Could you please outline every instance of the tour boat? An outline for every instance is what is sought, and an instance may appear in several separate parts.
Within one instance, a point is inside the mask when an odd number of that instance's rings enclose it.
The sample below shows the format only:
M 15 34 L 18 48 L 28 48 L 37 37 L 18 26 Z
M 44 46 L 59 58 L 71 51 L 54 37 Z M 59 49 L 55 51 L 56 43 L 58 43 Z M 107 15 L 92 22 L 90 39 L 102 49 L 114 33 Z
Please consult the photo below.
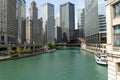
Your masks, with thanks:
M 96 53 L 95 55 L 95 59 L 97 63 L 103 65 L 107 65 L 107 54 L 100 53 Z

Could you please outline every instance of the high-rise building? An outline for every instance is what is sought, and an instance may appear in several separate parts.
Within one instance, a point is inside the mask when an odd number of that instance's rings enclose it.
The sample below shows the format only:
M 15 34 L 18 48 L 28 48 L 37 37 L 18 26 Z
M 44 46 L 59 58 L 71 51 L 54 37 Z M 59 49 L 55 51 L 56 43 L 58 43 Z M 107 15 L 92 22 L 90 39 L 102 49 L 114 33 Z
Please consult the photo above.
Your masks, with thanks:
M 32 20 L 29 19 L 29 17 L 27 17 L 26 22 L 26 43 L 28 44 L 32 44 L 33 43 L 32 38 L 33 34 L 32 36 L 33 33 L 32 30 L 33 32 L 32 28 L 33 30 L 32 25 Z
M 85 25 L 85 10 L 80 8 L 77 10 L 77 26 L 79 30 L 78 33 L 79 31 L 79 35 L 77 35 L 81 38 L 85 38 L 85 31 L 84 33 Z
M 41 28 L 42 30 L 42 20 L 40 19 L 38 19 L 38 8 L 36 7 L 36 3 L 37 2 L 33 1 L 32 2 L 29 9 L 30 18 L 31 19 L 27 18 L 26 23 L 26 42 L 29 44 L 41 44 L 42 41 L 41 40 L 42 36 L 41 38 L 42 32 Z
M 25 43 L 25 37 L 26 33 L 25 35 L 26 31 L 25 33 L 26 29 L 25 31 L 26 27 L 26 23 L 25 25 L 26 21 L 25 23 L 26 19 L 25 21 L 26 17 L 26 1 L 24 0 L 16 0 L 16 10 L 17 24 L 17 39 L 18 41 L 17 42 L 21 44 L 22 42 L 22 44 Z
M 98 50 L 102 52 L 106 52 L 106 14 L 105 5 L 105 1 L 103 0 L 85 0 L 85 30 L 86 44 L 86 48 L 93 51 L 98 51 Z
M 55 34 L 54 32 L 55 36 L 55 42 L 58 43 L 62 42 L 62 35 L 61 37 L 62 33 L 62 28 L 57 26 L 55 28 L 55 32 L 54 30 Z
M 12 43 L 16 43 L 17 41 L 17 29 L 16 14 L 16 0 L 0 0 L 0 43 L 4 44 L 5 42 L 5 44 Z
M 45 3 L 47 4 L 42 5 L 41 14 L 42 12 L 43 24 L 44 38 L 44 43 L 54 42 L 54 26 L 55 24 L 54 20 L 55 22 L 54 17 L 54 5 L 49 3 Z
M 60 25 L 62 28 L 62 41 L 65 42 L 69 42 L 74 39 L 75 23 L 75 13 L 74 4 L 73 4 L 69 2 L 61 5 L 60 6 Z
M 120 0 L 106 0 L 106 14 L 107 30 L 107 47 L 108 59 L 107 57 L 108 61 L 108 80 L 120 80 Z
M 60 16 L 57 16 L 55 20 L 55 26 L 56 26 L 60 27 Z
M 40 34 L 39 34 L 40 36 L 39 40 L 41 45 L 42 43 L 43 45 L 43 34 L 44 36 L 43 29 L 43 19 L 41 17 L 38 21 L 38 24 L 40 28 Z
M 33 0 L 31 4 L 29 9 L 30 19 L 33 20 L 37 20 L 38 18 L 38 9 L 36 5 L 36 2 Z
M 55 22 L 55 26 L 54 31 L 55 29 L 54 34 L 54 35 L 55 39 L 54 37 L 55 42 L 59 43 L 62 42 L 62 28 L 60 26 L 60 17 L 58 17 L 60 16 L 56 17 Z

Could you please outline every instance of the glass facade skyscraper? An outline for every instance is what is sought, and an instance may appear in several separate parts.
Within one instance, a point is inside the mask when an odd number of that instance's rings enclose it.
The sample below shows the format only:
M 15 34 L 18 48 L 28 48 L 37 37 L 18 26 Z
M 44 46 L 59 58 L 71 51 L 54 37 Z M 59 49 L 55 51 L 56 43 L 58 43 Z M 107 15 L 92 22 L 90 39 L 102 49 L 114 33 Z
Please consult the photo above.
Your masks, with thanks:
M 43 32 L 44 36 L 44 41 L 45 43 L 54 42 L 54 25 L 55 27 L 54 22 L 55 24 L 54 20 L 55 22 L 54 15 L 54 5 L 50 3 L 45 3 L 47 4 L 43 4 L 41 8 L 41 12 L 43 20 L 43 30 L 44 34 Z
M 19 43 L 23 43 L 21 44 L 25 43 L 25 35 L 26 35 L 25 33 L 26 29 L 25 31 L 26 27 L 25 24 L 26 26 L 25 22 L 26 24 L 25 20 L 26 22 L 26 1 L 24 0 L 16 0 L 16 11 L 17 25 L 17 42 Z
M 74 39 L 75 23 L 75 10 L 74 12 L 75 8 L 74 10 L 74 4 L 73 4 L 69 2 L 61 5 L 60 6 L 60 25 L 62 28 L 62 41 L 64 42 L 68 42 Z
M 102 51 L 100 48 L 102 48 L 102 44 L 106 44 L 106 16 L 105 5 L 105 1 L 103 0 L 85 0 L 85 33 L 87 48 L 88 48 L 94 51 L 98 50 L 98 49 Z M 103 47 L 105 47 L 104 45 Z
M 77 10 L 77 26 L 79 30 L 79 34 L 78 37 L 83 38 L 85 38 L 84 30 L 85 22 L 85 10 L 80 8 Z

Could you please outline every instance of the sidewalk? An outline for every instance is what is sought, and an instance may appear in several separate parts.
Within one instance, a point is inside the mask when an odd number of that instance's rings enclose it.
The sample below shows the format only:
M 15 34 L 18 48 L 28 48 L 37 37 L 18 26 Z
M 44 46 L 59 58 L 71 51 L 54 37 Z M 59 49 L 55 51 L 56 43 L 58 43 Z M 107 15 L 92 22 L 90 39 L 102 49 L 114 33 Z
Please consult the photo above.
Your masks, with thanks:
M 9 57 L 11 56 L 4 56 L 6 57 L 0 56 L 0 60 L 7 59 L 11 58 Z

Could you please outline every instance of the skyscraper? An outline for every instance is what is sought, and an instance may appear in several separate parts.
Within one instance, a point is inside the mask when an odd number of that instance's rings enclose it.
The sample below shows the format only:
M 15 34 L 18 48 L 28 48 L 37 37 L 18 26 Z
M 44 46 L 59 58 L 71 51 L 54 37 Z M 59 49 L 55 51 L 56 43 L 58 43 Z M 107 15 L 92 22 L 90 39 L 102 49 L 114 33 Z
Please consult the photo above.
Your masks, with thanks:
M 29 9 L 30 19 L 33 20 L 37 20 L 38 18 L 38 9 L 36 5 L 36 2 L 33 0 L 31 4 Z
M 75 17 L 74 4 L 73 4 L 69 2 L 61 5 L 60 6 L 60 25 L 62 28 L 62 41 L 65 42 L 69 42 L 74 39 L 75 23 Z
M 85 29 L 85 10 L 80 8 L 77 10 L 77 25 L 79 32 L 78 30 L 79 34 L 78 36 L 81 38 L 85 38 L 85 31 L 84 33 Z
M 0 43 L 6 43 L 4 44 L 12 43 L 16 43 L 17 41 L 17 30 L 16 15 L 16 0 L 0 0 Z
M 47 4 L 42 5 L 41 14 L 42 12 L 43 24 L 44 37 L 44 41 L 45 43 L 54 42 L 54 26 L 55 22 L 54 21 L 54 5 L 49 3 L 45 3 Z
M 85 30 L 86 44 L 86 48 L 91 50 L 94 51 L 98 51 L 98 50 L 102 52 L 105 52 L 106 50 L 106 14 L 105 5 L 105 1 L 103 0 L 85 0 Z
M 32 25 L 32 20 L 29 19 L 29 17 L 27 17 L 26 22 L 26 43 L 28 44 L 32 44 L 33 42 L 32 38 L 33 40 L 32 35 L 33 37 L 32 33 L 33 34 L 32 30 L 33 32 L 32 28 L 33 30 Z
M 62 28 L 60 26 L 60 16 L 57 16 L 55 20 L 55 25 L 54 32 L 54 36 L 55 38 L 54 37 L 55 42 L 59 43 L 62 42 Z
M 27 18 L 26 23 L 26 42 L 30 44 L 32 43 L 33 44 L 41 44 L 41 39 L 42 31 L 41 28 L 42 30 L 41 26 L 42 27 L 41 23 L 42 25 L 41 20 L 38 19 L 38 8 L 36 6 L 36 2 L 33 0 L 31 4 L 29 10 L 30 18 L 31 19 Z
M 25 25 L 26 21 L 25 23 L 26 15 L 26 1 L 24 0 L 16 0 L 16 10 L 17 24 L 17 37 L 18 43 L 24 43 L 25 41 L 25 35 L 26 35 L 25 33 L 26 29 L 25 31 L 26 25 L 25 27 L 26 23 Z

